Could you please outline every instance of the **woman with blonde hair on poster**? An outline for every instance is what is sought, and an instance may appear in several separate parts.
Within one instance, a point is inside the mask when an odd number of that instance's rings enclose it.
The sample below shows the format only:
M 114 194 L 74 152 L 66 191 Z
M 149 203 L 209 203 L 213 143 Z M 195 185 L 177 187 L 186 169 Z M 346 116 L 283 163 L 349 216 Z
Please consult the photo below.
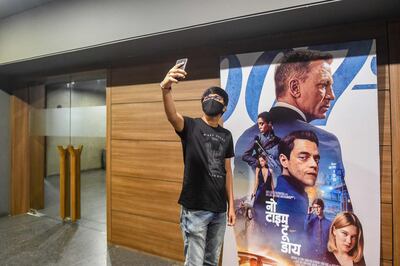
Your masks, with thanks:
M 328 251 L 325 257 L 325 261 L 334 265 L 348 266 L 349 265 L 365 265 L 365 261 L 363 257 L 364 240 L 362 226 L 357 216 L 351 212 L 343 212 L 338 214 L 337 214 L 331 225 L 329 232 Z

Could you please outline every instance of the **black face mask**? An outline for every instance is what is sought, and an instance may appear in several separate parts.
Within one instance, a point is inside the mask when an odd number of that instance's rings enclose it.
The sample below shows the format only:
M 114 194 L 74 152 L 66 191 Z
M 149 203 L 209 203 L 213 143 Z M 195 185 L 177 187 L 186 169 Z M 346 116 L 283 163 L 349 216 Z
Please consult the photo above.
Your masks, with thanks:
M 218 115 L 219 114 L 223 113 L 223 111 L 224 105 L 216 100 L 210 99 L 211 100 L 203 101 L 202 104 L 202 108 L 204 113 L 209 116 L 213 117 Z

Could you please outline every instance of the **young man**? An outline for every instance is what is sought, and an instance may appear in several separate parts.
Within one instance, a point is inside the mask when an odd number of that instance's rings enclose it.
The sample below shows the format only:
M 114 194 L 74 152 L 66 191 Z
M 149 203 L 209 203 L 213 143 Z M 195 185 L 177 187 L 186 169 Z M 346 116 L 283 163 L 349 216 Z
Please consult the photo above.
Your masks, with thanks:
M 221 127 L 218 123 L 228 104 L 228 95 L 224 90 L 218 87 L 211 87 L 204 92 L 201 100 L 204 114 L 201 118 L 192 118 L 183 116 L 177 112 L 172 95 L 172 84 L 184 79 L 187 73 L 179 67 L 183 64 L 178 64 L 171 69 L 160 84 L 162 92 L 165 111 L 167 118 L 181 139 L 185 166 L 183 184 L 179 202 L 182 207 L 180 224 L 184 240 L 185 265 L 218 265 L 227 219 L 230 226 L 235 225 L 235 219 L 231 162 L 230 158 L 234 156 L 232 135 L 228 130 Z M 228 202 L 228 219 L 226 216 Z
M 310 243 L 308 249 L 309 247 L 309 257 L 317 259 L 322 258 L 328 251 L 327 246 L 329 238 L 329 230 L 331 225 L 331 221 L 326 218 L 324 214 L 324 202 L 321 198 L 316 198 L 312 203 L 312 204 L 308 211 L 307 217 L 305 223 L 305 230 L 308 237 Z

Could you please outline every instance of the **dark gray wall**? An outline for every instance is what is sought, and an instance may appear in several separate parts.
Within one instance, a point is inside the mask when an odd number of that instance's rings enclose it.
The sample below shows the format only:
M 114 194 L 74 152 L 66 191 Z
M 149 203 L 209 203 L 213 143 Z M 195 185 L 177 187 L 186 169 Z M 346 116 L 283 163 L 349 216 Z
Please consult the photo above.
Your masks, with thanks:
M 10 141 L 9 128 L 10 106 L 10 96 L 6 93 L 1 90 L 0 91 L 0 145 L 2 152 L 0 152 L 0 216 L 4 215 L 9 214 L 9 202 L 10 180 Z

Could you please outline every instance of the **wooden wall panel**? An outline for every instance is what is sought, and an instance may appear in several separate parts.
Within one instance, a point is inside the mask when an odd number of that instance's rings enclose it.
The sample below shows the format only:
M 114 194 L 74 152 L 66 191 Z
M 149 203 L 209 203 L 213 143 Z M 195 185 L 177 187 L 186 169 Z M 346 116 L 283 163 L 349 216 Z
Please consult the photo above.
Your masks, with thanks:
M 392 250 L 393 237 L 392 232 L 392 204 L 381 204 L 381 258 L 387 260 L 392 260 L 393 253 Z
M 29 162 L 30 170 L 30 207 L 34 209 L 44 209 L 44 188 L 45 166 L 45 137 L 37 136 L 30 136 L 30 158 Z
M 162 96 L 160 87 L 159 83 L 150 83 L 152 84 L 131 85 L 115 87 L 113 89 L 112 100 L 112 104 L 122 103 L 145 102 L 162 101 Z M 203 80 L 182 81 L 177 84 L 173 84 L 173 95 L 175 100 L 191 100 L 196 99 L 200 100 L 202 94 L 205 89 L 212 86 L 220 86 L 219 79 L 207 79 Z
M 392 190 L 391 169 L 391 159 L 392 161 L 391 152 L 391 146 L 380 146 L 380 163 L 381 169 L 380 167 L 381 179 L 381 202 L 384 203 L 392 203 Z
M 177 203 L 179 194 L 181 189 L 181 183 L 149 179 L 112 175 L 112 200 L 113 204 L 112 209 L 117 211 L 129 213 L 175 223 L 179 223 L 179 218 L 180 208 Z
M 30 207 L 30 178 L 29 171 L 30 173 L 29 164 L 29 105 L 15 96 L 11 96 L 11 142 L 11 191 L 10 195 L 11 199 L 10 213 L 13 215 L 24 213 L 28 211 Z
M 167 119 L 164 110 L 163 102 L 155 102 L 153 103 L 143 103 L 123 104 L 113 105 L 111 112 L 112 112 L 112 117 L 113 139 L 154 140 L 179 141 L 179 138 L 170 124 Z M 192 100 L 190 101 L 177 101 L 176 104 L 177 111 L 188 116 L 195 117 L 199 117 L 202 113 L 200 100 Z
M 389 72 L 390 78 L 391 106 L 392 143 L 392 178 L 393 200 L 393 233 L 394 239 L 393 246 L 394 252 L 393 265 L 400 266 L 400 47 L 400 21 L 395 22 L 389 23 L 388 27 L 389 43 Z
M 150 141 L 112 140 L 111 144 L 112 148 L 111 153 L 111 160 L 112 176 L 119 175 L 134 177 L 138 177 L 155 180 L 165 180 L 178 182 L 182 182 L 183 172 L 183 158 L 181 144 L 180 142 Z
M 393 265 L 391 260 L 381 260 L 381 265 L 384 266 L 392 266 Z
M 117 211 L 113 211 L 112 236 L 112 242 L 116 244 L 122 245 L 154 254 L 164 257 L 182 261 L 183 259 L 183 243 L 178 223 L 173 223 L 157 219 L 140 216 Z
M 390 121 L 391 117 L 390 112 L 391 114 L 390 107 L 390 92 L 388 91 L 378 91 L 378 104 L 379 126 L 379 137 L 380 145 L 391 145 L 391 123 Z
M 44 209 L 44 189 L 45 167 L 45 155 L 46 141 L 44 136 L 39 136 L 31 134 L 30 139 L 30 158 L 29 162 L 30 166 L 30 207 L 34 209 Z M 43 84 L 38 86 L 34 86 L 29 88 L 29 97 L 30 113 L 35 109 L 39 111 L 45 107 L 45 87 Z M 30 132 L 34 131 L 36 130 L 31 130 L 36 126 L 42 126 L 31 123 L 30 128 L 31 128 Z
M 106 87 L 106 106 L 107 110 L 106 119 L 107 120 L 106 127 L 106 198 L 107 220 L 107 241 L 111 241 L 112 232 L 111 230 L 112 218 L 112 214 L 111 209 L 112 211 L 111 190 L 112 190 L 111 183 L 112 178 L 111 175 L 112 171 L 111 170 L 111 142 L 112 134 L 111 136 L 112 131 L 111 114 L 111 95 L 112 91 L 110 87 Z M 108 81 L 111 78 L 108 72 Z
M 389 74 L 389 68 L 387 64 L 382 64 L 384 65 L 378 65 L 377 69 L 377 73 L 378 91 L 390 90 L 390 82 L 388 72 Z M 380 59 L 383 55 L 384 58 L 387 54 L 387 51 L 385 51 L 385 54 L 378 54 L 378 56 Z

